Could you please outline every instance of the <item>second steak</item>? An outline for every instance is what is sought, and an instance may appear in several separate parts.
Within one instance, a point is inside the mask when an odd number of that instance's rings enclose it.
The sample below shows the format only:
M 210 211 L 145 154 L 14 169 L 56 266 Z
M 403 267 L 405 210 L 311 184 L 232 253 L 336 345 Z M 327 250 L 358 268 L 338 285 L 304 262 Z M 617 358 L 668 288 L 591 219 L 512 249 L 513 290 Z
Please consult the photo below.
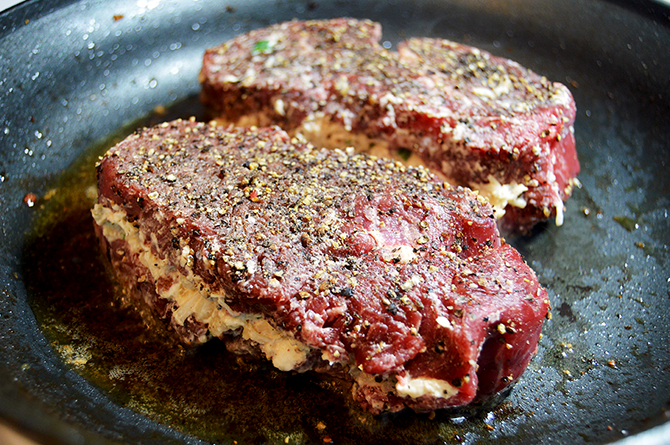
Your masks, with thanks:
M 353 144 L 358 151 L 367 151 L 372 147 L 393 153 L 411 151 L 417 159 L 449 181 L 478 190 L 491 201 L 505 231 L 526 232 L 536 223 L 554 217 L 559 225 L 563 220 L 564 201 L 570 196 L 579 169 L 572 126 L 575 118 L 575 104 L 568 89 L 510 61 L 471 47 L 439 39 L 414 38 L 399 44 L 397 53 L 379 45 L 381 29 L 378 23 L 348 19 L 307 22 L 293 21 L 250 32 L 207 51 L 200 76 L 203 102 L 226 122 L 242 124 L 276 124 L 292 133 L 300 132 L 317 145 L 343 148 Z

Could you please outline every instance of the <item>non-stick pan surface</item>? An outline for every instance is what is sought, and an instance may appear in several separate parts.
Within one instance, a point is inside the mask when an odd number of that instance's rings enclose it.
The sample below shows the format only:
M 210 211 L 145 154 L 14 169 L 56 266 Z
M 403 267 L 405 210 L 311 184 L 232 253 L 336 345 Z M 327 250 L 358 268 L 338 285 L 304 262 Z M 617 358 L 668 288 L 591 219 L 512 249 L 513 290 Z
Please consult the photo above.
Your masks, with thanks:
M 136 0 L 95 2 L 80 1 L 26 2 L 0 15 L 0 393 L 0 417 L 45 443 L 381 443 L 606 443 L 620 440 L 644 443 L 669 441 L 670 377 L 670 225 L 668 218 L 670 179 L 670 12 L 659 3 L 562 0 L 415 1 L 233 0 Z M 250 29 L 285 20 L 349 16 L 381 21 L 388 45 L 410 36 L 442 37 L 474 45 L 515 60 L 571 88 L 579 108 L 575 129 L 582 168 L 582 186 L 568 203 L 565 226 L 544 225 L 528 237 L 511 240 L 537 272 L 553 301 L 553 318 L 546 323 L 537 355 L 504 404 L 488 412 L 453 417 L 440 412 L 435 418 L 409 413 L 375 418 L 361 414 L 333 387 L 313 376 L 285 376 L 259 364 L 243 364 L 215 345 L 198 352 L 184 351 L 123 321 L 135 314 L 114 300 L 112 286 L 95 252 L 90 223 L 84 208 L 96 155 L 110 142 L 140 124 L 178 116 L 205 116 L 197 100 L 199 66 L 204 49 Z

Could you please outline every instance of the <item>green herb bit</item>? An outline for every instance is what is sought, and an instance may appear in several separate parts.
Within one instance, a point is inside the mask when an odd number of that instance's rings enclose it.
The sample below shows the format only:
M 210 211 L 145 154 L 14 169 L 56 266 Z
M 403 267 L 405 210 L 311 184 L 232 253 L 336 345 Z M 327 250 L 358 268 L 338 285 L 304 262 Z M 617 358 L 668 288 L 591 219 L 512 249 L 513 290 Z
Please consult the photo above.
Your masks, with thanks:
M 256 42 L 252 50 L 252 55 L 263 54 L 269 54 L 272 52 L 273 48 L 273 44 L 269 43 L 271 42 L 267 40 L 261 40 L 257 42 Z

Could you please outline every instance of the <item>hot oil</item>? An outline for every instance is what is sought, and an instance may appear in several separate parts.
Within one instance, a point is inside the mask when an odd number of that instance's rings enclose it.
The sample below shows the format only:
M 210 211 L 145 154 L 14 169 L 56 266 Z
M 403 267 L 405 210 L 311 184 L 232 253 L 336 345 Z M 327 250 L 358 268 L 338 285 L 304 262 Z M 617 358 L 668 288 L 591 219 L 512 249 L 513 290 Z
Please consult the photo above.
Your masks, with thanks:
M 450 416 L 406 413 L 373 417 L 354 406 L 347 385 L 312 373 L 300 374 L 278 372 L 264 361 L 255 361 L 228 353 L 222 343 L 215 340 L 199 348 L 187 349 L 177 343 L 162 323 L 141 316 L 136 303 L 127 298 L 116 284 L 99 250 L 90 210 L 95 200 L 95 162 L 106 150 L 138 127 L 172 119 L 181 108 L 177 105 L 173 109 L 154 114 L 123 129 L 88 150 L 81 159 L 60 177 L 37 203 L 37 217 L 25 252 L 24 272 L 31 297 L 31 305 L 44 333 L 63 362 L 105 392 L 115 404 L 127 407 L 160 423 L 205 440 L 245 443 L 380 443 L 433 443 L 437 440 L 449 441 L 468 431 L 489 436 L 491 427 L 478 416 L 465 424 L 455 423 Z

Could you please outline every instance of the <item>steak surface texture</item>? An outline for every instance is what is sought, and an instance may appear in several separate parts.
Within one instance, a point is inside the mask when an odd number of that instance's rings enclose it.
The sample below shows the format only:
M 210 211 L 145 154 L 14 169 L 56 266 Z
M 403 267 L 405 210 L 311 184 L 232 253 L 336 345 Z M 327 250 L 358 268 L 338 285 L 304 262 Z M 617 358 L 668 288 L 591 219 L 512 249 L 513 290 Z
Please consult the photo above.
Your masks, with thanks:
M 571 193 L 579 169 L 573 132 L 575 103 L 568 89 L 510 61 L 478 49 L 441 39 L 413 38 L 398 44 L 396 52 L 380 46 L 381 26 L 375 22 L 342 18 L 322 21 L 292 21 L 252 31 L 206 51 L 200 76 L 202 101 L 224 122 L 240 124 L 278 125 L 293 134 L 299 132 L 316 145 L 344 148 L 351 143 L 359 151 L 367 151 L 373 145 L 386 148 L 392 153 L 411 151 L 418 160 L 451 182 L 478 190 L 495 205 L 503 230 L 513 232 L 526 232 L 538 222 L 554 217 L 559 225 L 563 222 L 564 201 Z
M 534 353 L 549 303 L 544 289 L 516 250 L 501 239 L 490 203 L 469 189 L 445 184 L 423 167 L 407 167 L 398 162 L 349 151 L 319 149 L 277 128 L 229 128 L 192 121 L 178 120 L 138 131 L 108 151 L 98 165 L 98 202 L 93 210 L 97 234 L 116 274 L 129 292 L 145 300 L 175 331 L 185 343 L 198 344 L 219 336 L 235 351 L 260 353 L 282 370 L 326 372 L 352 381 L 353 397 L 369 412 L 397 411 L 408 406 L 418 412 L 465 405 L 492 396 L 519 379 Z

